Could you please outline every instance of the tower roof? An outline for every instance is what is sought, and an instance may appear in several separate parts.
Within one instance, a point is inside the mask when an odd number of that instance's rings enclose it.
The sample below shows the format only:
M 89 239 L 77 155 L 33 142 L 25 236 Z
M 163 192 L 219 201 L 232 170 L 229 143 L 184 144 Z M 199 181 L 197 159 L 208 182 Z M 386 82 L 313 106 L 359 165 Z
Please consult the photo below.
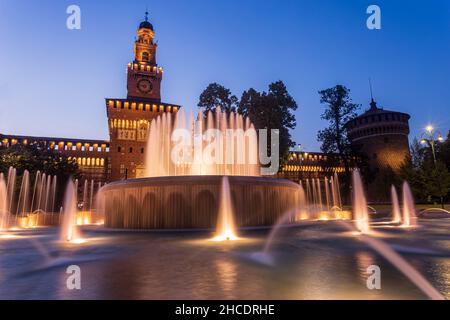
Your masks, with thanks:
M 139 29 L 148 29 L 154 31 L 153 25 L 148 21 L 148 12 L 145 12 L 145 21 L 141 22 L 139 26 Z

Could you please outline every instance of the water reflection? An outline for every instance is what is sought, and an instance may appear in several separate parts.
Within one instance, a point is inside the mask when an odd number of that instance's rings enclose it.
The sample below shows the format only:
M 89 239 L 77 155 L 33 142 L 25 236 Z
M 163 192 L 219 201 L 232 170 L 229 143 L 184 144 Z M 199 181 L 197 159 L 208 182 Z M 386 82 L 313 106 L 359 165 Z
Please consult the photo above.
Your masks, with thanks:
M 350 237 L 338 226 L 332 222 L 307 225 L 296 228 L 287 228 L 279 237 L 272 253 L 274 264 L 269 266 L 251 259 L 252 254 L 261 250 L 268 231 L 250 231 L 242 235 L 248 240 L 225 243 L 211 242 L 209 233 L 119 233 L 98 229 L 95 233 L 84 230 L 88 242 L 80 246 L 58 246 L 58 230 L 50 228 L 27 233 L 39 232 L 39 243 L 48 250 L 50 256 L 60 263 L 41 268 L 45 259 L 25 237 L 0 242 L 0 285 L 8 290 L 0 290 L 0 299 L 18 298 L 23 299 L 188 299 L 423 299 L 424 295 L 392 266 L 355 237 Z M 445 295 L 450 298 L 450 252 L 447 240 L 443 239 L 443 228 L 448 228 L 448 223 L 430 223 L 416 232 L 394 229 L 385 232 L 391 235 L 388 239 L 396 248 L 426 246 L 442 253 L 438 256 L 419 252 L 406 253 L 405 257 Z M 66 267 L 72 264 L 80 265 L 82 273 L 82 291 L 68 291 L 66 285 Z M 379 265 L 382 271 L 382 291 L 368 290 L 366 286 L 367 267 L 374 264 Z

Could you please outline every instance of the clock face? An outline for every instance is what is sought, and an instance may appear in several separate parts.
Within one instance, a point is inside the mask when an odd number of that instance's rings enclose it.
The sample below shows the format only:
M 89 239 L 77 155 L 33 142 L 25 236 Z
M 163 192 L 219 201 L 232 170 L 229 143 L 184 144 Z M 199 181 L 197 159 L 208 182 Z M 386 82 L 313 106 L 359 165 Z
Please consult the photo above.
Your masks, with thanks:
M 153 88 L 152 83 L 147 79 L 142 79 L 137 82 L 137 87 L 139 91 L 145 94 L 147 94 L 151 92 Z

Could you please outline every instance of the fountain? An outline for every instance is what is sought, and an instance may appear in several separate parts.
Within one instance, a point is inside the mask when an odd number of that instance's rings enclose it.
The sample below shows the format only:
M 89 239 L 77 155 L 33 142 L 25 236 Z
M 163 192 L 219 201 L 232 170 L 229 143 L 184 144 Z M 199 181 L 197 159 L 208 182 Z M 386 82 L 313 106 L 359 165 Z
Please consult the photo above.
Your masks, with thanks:
M 391 187 L 391 191 L 392 211 L 392 217 L 393 217 L 391 222 L 395 224 L 400 223 L 401 221 L 400 205 L 399 204 L 398 195 L 395 186 L 392 185 Z
M 0 231 L 7 229 L 9 226 L 9 221 L 8 202 L 8 196 L 6 184 L 5 182 L 3 173 L 1 173 L 0 176 Z
M 79 240 L 80 236 L 77 225 L 77 213 L 76 192 L 74 183 L 70 179 L 66 189 L 63 208 L 62 219 L 61 231 L 60 240 L 63 241 L 75 242 Z
M 343 210 L 340 203 L 340 187 L 334 182 L 338 179 L 335 173 L 332 177 L 325 177 L 322 179 L 317 178 L 313 179 L 307 179 L 303 181 L 300 181 L 300 186 L 306 186 L 306 204 L 307 210 L 301 214 L 301 220 L 319 220 L 323 221 L 334 220 L 347 220 L 351 219 L 351 212 Z
M 223 176 L 222 183 L 221 197 L 219 211 L 217 230 L 217 235 L 213 239 L 213 241 L 239 240 L 236 234 L 236 227 L 234 221 L 234 212 L 232 204 L 230 191 L 229 180 L 227 176 Z
M 353 172 L 353 213 L 356 227 L 359 232 L 363 234 L 367 234 L 370 233 L 369 215 L 368 210 L 366 199 L 364 192 L 363 185 L 359 170 L 355 169 Z
M 13 211 L 14 193 L 16 177 L 16 169 L 12 167 L 10 167 L 8 172 L 7 191 L 8 197 L 7 195 L 8 211 L 10 215 Z
M 17 207 L 16 212 L 16 217 L 25 217 L 29 211 L 28 201 L 29 195 L 29 171 L 25 170 L 22 177 L 22 182 L 19 195 Z
M 159 150 L 146 153 L 146 177 L 110 183 L 101 189 L 105 200 L 105 226 L 112 228 L 141 229 L 165 229 L 214 228 L 217 224 L 220 199 L 224 175 L 228 177 L 229 190 L 235 212 L 234 220 L 237 226 L 264 226 L 273 225 L 284 212 L 297 206 L 298 192 L 298 185 L 288 180 L 260 177 L 260 170 L 258 162 L 258 144 L 256 131 L 250 121 L 235 113 L 228 114 L 218 109 L 214 113 L 208 112 L 206 116 L 201 112 L 195 120 L 191 113 L 188 120 L 183 110 L 174 115 L 165 113 L 151 122 L 147 150 Z
M 415 207 L 413 198 L 411 190 L 408 183 L 405 181 L 403 185 L 403 222 L 402 227 L 412 227 L 416 226 L 416 220 Z

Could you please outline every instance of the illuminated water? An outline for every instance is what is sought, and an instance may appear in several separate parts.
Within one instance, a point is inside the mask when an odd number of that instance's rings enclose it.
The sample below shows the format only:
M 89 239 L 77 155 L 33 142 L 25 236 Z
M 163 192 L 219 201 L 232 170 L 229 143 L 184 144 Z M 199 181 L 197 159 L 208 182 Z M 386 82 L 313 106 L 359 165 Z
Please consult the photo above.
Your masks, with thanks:
M 146 177 L 198 175 L 222 175 L 245 176 L 259 176 L 258 149 L 257 133 L 249 118 L 245 118 L 241 115 L 233 112 L 228 114 L 217 108 L 215 116 L 210 110 L 205 117 L 201 112 L 195 119 L 192 113 L 188 117 L 182 109 L 173 116 L 166 112 L 153 120 L 150 125 L 147 150 L 160 150 L 157 152 L 150 152 L 146 154 Z
M 61 230 L 60 241 L 73 241 L 79 239 L 80 237 L 77 224 L 77 213 L 76 190 L 74 184 L 70 179 L 66 189 L 63 207 L 62 218 Z
M 356 227 L 358 231 L 364 234 L 370 233 L 370 225 L 368 209 L 366 198 L 364 193 L 364 189 L 362 181 L 359 170 L 354 170 L 352 176 L 353 184 L 353 214 L 355 222 Z
M 422 299 L 427 298 L 411 282 L 357 237 L 350 233 L 337 222 L 305 222 L 302 226 L 283 229 L 277 236 L 272 247 L 274 265 L 261 264 L 251 258 L 253 253 L 261 250 L 269 230 L 240 231 L 241 241 L 223 242 L 211 242 L 213 232 L 147 233 L 108 231 L 98 227 L 84 227 L 83 234 L 90 241 L 81 245 L 61 244 L 57 227 L 19 231 L 14 234 L 17 238 L 0 240 L 0 299 L 70 299 L 74 298 L 145 299 Z M 441 293 L 450 299 L 450 237 L 448 233 L 450 219 L 435 220 L 421 220 L 419 229 L 375 227 L 380 239 L 388 243 L 430 281 Z M 69 291 L 66 287 L 66 267 L 73 264 L 80 265 L 82 272 L 82 291 Z M 367 267 L 374 264 L 379 265 L 382 273 L 382 291 L 366 289 Z M 44 247 L 48 252 L 50 259 L 36 249 Z
M 238 239 L 236 227 L 234 220 L 234 210 L 232 204 L 230 187 L 228 177 L 226 176 L 222 178 L 221 195 L 218 217 L 217 228 L 215 237 L 212 239 L 215 241 L 225 241 L 236 240 Z

